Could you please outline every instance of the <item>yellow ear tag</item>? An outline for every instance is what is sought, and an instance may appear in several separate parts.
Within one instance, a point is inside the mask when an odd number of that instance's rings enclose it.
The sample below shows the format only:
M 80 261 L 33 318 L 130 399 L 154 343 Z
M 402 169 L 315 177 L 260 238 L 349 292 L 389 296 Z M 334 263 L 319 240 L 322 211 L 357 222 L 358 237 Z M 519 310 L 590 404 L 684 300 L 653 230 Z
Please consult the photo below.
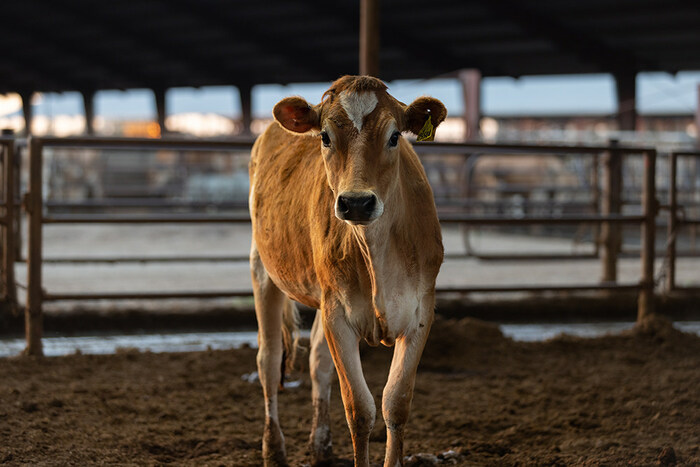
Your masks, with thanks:
M 433 141 L 435 134 L 435 129 L 431 121 L 431 117 L 429 114 L 424 125 L 417 135 L 417 141 Z

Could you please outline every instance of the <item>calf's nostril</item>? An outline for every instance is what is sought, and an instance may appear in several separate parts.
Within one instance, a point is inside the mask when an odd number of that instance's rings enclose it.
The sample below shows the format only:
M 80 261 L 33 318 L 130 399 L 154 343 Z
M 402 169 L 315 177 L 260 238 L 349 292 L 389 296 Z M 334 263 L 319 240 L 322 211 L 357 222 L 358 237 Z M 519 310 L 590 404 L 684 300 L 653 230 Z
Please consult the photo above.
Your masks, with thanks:
M 336 214 L 341 220 L 362 222 L 369 221 L 377 207 L 378 201 L 376 195 L 366 193 L 345 193 L 337 197 L 335 208 Z
M 337 206 L 339 212 L 344 213 L 344 214 L 349 212 L 349 207 L 347 201 L 344 197 L 340 196 L 342 197 L 338 197 Z

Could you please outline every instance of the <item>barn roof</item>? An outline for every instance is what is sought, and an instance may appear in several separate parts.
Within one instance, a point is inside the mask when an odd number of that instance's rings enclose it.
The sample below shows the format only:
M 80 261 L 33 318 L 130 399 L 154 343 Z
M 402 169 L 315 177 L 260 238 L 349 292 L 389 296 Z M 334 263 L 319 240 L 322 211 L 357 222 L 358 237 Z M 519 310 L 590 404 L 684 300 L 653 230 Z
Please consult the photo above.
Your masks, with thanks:
M 178 86 L 233 85 L 327 81 L 358 70 L 359 3 L 355 0 L 139 0 L 26 0 L 4 3 L 0 12 L 0 91 L 53 91 L 143 88 L 163 89 Z M 381 30 L 380 77 L 386 80 L 427 78 L 448 75 L 462 68 L 479 68 L 484 76 L 514 76 L 542 74 L 700 70 L 700 3 L 693 0 L 381 0 L 380 23 Z

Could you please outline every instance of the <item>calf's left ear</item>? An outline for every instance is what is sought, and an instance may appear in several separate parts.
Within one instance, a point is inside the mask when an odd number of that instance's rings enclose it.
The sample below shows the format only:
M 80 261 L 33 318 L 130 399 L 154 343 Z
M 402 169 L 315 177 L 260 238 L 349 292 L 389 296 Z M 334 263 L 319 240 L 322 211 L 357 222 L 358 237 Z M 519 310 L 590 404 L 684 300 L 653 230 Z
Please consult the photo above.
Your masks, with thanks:
M 405 129 L 415 134 L 419 134 L 429 116 L 431 117 L 431 124 L 436 127 L 445 120 L 447 113 L 446 109 L 442 102 L 432 97 L 420 97 L 405 108 Z
M 313 129 L 320 129 L 320 113 L 318 108 L 312 106 L 304 99 L 300 97 L 289 97 L 282 100 L 276 104 L 273 110 L 273 114 L 276 121 L 283 127 L 289 131 L 297 133 L 304 133 Z

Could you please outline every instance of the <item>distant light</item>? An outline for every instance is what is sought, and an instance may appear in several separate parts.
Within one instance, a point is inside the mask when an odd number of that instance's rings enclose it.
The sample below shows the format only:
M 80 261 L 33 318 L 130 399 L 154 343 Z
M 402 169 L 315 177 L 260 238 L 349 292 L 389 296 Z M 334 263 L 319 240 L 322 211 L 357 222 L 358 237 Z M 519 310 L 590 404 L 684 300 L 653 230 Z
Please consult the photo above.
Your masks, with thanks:
M 8 115 L 16 112 L 22 109 L 22 102 L 21 98 L 18 94 L 12 93 L 5 96 L 0 96 L 0 116 Z
M 698 136 L 698 129 L 696 125 L 697 124 L 690 122 L 686 127 L 686 133 L 692 138 L 697 138 Z
M 497 134 L 499 130 L 499 126 L 498 121 L 490 117 L 486 117 L 482 118 L 480 123 L 482 136 L 485 140 L 492 141 L 496 139 Z
M 605 137 L 605 136 L 608 132 L 608 125 L 604 122 L 600 122 L 595 124 L 593 130 L 595 134 L 599 137 Z
M 251 124 L 251 132 L 254 134 L 262 134 L 265 130 L 274 120 L 270 118 L 265 119 L 255 119 Z
M 237 129 L 236 123 L 230 118 L 225 116 L 212 113 L 204 114 L 192 112 L 170 115 L 166 119 L 166 127 L 171 131 L 186 134 L 190 134 L 199 137 L 210 137 L 234 134 Z
M 152 122 L 146 126 L 146 133 L 147 137 L 152 138 L 159 138 L 161 134 L 161 129 L 159 124 L 155 122 Z
M 124 123 L 122 130 L 123 136 L 130 137 L 137 137 L 158 138 L 160 135 L 160 128 L 158 123 L 150 121 L 136 121 Z

